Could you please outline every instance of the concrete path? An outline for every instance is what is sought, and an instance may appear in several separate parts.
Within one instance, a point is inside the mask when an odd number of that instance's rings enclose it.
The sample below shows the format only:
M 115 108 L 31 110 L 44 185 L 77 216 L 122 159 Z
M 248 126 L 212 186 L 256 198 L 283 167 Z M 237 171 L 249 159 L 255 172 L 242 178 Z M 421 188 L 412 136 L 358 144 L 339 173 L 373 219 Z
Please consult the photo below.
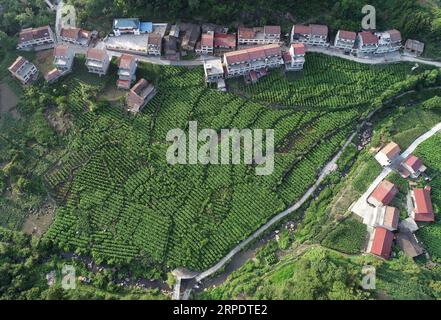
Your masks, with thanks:
M 267 230 L 289 214 L 299 209 L 314 193 L 325 178 L 337 168 L 336 164 L 342 153 L 351 142 L 357 133 L 355 131 L 347 140 L 344 145 L 329 163 L 322 169 L 316 182 L 308 190 L 299 201 L 289 208 L 278 214 L 261 227 L 250 236 L 233 249 L 215 265 L 207 270 L 199 274 L 196 278 L 198 282 L 206 278 L 220 270 L 231 258 L 245 247 L 251 242 L 259 237 Z
M 441 67 L 441 62 L 419 58 L 412 57 L 399 54 L 393 54 L 383 57 L 372 57 L 366 58 L 356 57 L 351 55 L 347 55 L 343 53 L 339 50 L 331 47 L 329 48 L 312 47 L 308 47 L 306 52 L 312 52 L 325 54 L 325 55 L 337 57 L 355 62 L 365 64 L 375 65 L 380 64 L 386 64 L 404 62 L 412 62 L 430 65 L 437 67 Z

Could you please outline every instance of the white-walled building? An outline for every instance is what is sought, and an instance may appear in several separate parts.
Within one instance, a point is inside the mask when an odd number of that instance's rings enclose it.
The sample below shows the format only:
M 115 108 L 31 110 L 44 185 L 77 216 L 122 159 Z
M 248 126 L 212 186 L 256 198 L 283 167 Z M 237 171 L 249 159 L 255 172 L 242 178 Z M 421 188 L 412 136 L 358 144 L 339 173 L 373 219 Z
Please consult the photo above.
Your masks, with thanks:
M 220 58 L 216 58 L 218 59 L 212 59 L 208 61 L 204 61 L 204 65 L 205 81 L 209 83 L 216 82 L 219 80 L 224 78 L 224 71 L 222 62 Z
M 20 32 L 17 46 L 17 50 L 23 50 L 27 51 L 36 50 L 34 51 L 49 49 L 54 47 L 56 41 L 55 36 L 52 30 L 49 25 L 37 28 L 30 28 L 24 29 Z
M 30 62 L 21 56 L 20 55 L 8 69 L 12 76 L 16 78 L 24 85 L 26 85 L 34 81 L 38 78 L 38 70 L 35 65 Z
M 136 79 L 136 75 L 137 63 L 134 56 L 128 54 L 124 54 L 120 57 L 118 67 L 119 67 L 118 74 L 119 78 L 117 81 L 117 88 L 122 89 L 128 90 Z
M 304 65 L 305 61 L 306 49 L 304 44 L 302 43 L 292 43 L 288 52 L 284 52 L 283 57 L 285 63 L 285 67 L 287 71 L 296 71 L 303 70 Z
M 371 32 L 367 31 L 363 31 L 363 32 L 358 33 L 356 43 L 356 50 L 359 55 L 373 54 L 377 51 L 378 45 L 378 38 Z
M 158 34 L 152 33 L 148 35 L 147 46 L 147 53 L 150 55 L 159 56 L 161 55 L 162 45 L 162 36 Z
M 297 24 L 292 27 L 291 36 L 291 43 L 302 43 L 306 45 L 327 47 L 329 46 L 328 37 L 328 33 L 329 31 L 327 26 L 323 25 L 311 24 L 308 26 Z
M 113 24 L 113 32 L 115 36 L 119 36 L 122 34 L 129 34 L 140 35 L 140 20 L 136 18 L 117 18 L 119 19 L 114 19 Z
M 63 28 L 60 30 L 59 41 L 64 42 L 87 47 L 90 43 L 92 36 L 92 32 L 83 29 L 77 28 Z
M 334 43 L 334 47 L 347 51 L 351 51 L 354 48 L 357 35 L 355 32 L 347 31 L 343 30 L 339 30 L 337 33 Z
M 270 44 L 268 45 L 224 53 L 223 60 L 226 71 L 226 77 L 230 77 L 241 76 L 249 73 L 252 71 L 256 71 L 262 69 L 279 67 L 284 64 L 282 57 L 281 47 L 277 44 Z
M 249 28 L 243 26 L 238 28 L 238 45 L 259 45 L 272 44 L 276 44 L 280 43 L 281 30 L 281 26 L 269 26 Z
M 375 53 L 378 54 L 385 54 L 395 52 L 400 50 L 402 46 L 401 40 L 402 42 L 401 34 L 398 30 L 392 29 L 394 30 L 383 31 L 385 32 L 379 32 L 375 33 L 375 35 L 378 39 L 378 45 L 377 49 Z
M 104 49 L 103 49 L 92 48 L 87 51 L 86 58 L 86 66 L 88 69 L 90 73 L 95 73 L 99 75 L 99 76 L 104 75 L 106 74 L 110 63 L 110 59 L 108 55 L 106 50 Z
M 71 71 L 74 59 L 74 55 L 73 51 L 69 48 L 69 46 L 62 44 L 58 44 L 54 49 L 54 64 L 56 68 L 63 72 L 64 71 Z
M 203 55 L 210 55 L 214 53 L 214 32 L 212 31 L 208 31 L 207 33 L 203 33 L 201 37 L 201 41 L 198 42 L 195 49 L 196 53 Z
M 394 142 L 390 142 L 376 154 L 375 159 L 383 166 L 389 166 L 399 155 L 401 151 L 400 147 L 395 143 Z

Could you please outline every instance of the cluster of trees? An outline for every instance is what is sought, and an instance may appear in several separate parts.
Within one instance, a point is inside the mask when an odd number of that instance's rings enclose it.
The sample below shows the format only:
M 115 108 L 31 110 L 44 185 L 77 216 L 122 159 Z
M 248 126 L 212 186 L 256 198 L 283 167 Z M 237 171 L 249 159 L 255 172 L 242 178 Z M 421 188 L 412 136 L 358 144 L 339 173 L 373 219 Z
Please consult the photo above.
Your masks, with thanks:
M 66 261 L 59 257 L 50 242 L 37 240 L 22 233 L 8 230 L 0 227 L 0 300 L 23 299 L 61 300 L 66 299 L 72 300 L 81 299 L 162 299 L 167 298 L 158 290 L 122 289 L 114 283 L 114 275 L 108 268 L 96 273 L 88 272 L 84 264 L 78 261 Z M 74 265 L 77 277 L 81 275 L 91 278 L 91 283 L 87 285 L 76 282 L 76 289 L 66 290 L 61 287 L 61 271 L 64 264 Z M 47 282 L 46 275 L 55 270 L 55 283 L 50 287 Z

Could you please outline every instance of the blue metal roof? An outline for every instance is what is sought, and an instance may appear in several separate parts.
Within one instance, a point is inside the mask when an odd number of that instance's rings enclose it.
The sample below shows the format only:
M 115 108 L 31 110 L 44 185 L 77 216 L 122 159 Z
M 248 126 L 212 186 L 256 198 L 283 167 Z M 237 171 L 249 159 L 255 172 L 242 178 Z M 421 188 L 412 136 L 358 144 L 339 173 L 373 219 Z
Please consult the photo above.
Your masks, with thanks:
M 114 19 L 113 28 L 116 29 L 139 29 L 140 25 L 140 23 L 139 19 L 133 18 L 123 18 L 121 19 Z
M 142 32 L 151 33 L 153 30 L 153 23 L 151 22 L 141 22 L 140 25 L 140 31 Z

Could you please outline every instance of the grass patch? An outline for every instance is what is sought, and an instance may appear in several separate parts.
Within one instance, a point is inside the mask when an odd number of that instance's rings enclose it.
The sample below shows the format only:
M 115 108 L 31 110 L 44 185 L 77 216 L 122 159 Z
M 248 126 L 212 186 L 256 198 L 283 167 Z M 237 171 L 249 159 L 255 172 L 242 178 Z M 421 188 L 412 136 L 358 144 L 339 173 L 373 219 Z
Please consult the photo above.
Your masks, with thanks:
M 323 245 L 332 249 L 348 254 L 355 254 L 359 253 L 363 248 L 365 242 L 366 234 L 366 226 L 354 218 L 351 217 L 338 224 L 336 228 L 332 231 L 329 234 L 322 242 Z

